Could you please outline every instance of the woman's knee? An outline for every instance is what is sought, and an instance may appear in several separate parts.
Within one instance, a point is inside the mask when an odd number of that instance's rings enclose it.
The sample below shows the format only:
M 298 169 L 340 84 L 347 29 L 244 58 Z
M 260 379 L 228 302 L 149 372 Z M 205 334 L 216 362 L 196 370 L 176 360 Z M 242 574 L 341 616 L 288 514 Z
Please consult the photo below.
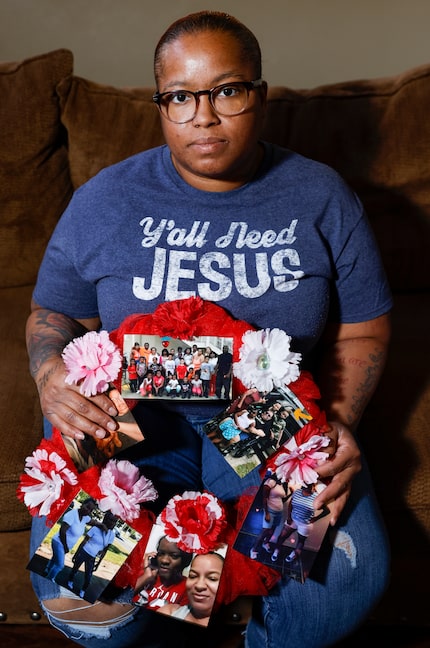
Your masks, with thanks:
M 131 613 L 134 609 L 133 605 L 115 602 L 105 603 L 98 601 L 91 603 L 79 598 L 60 597 L 51 599 L 43 601 L 43 606 L 49 616 L 61 620 L 62 623 L 93 623 L 110 625 L 119 619 L 122 619 L 127 613 Z

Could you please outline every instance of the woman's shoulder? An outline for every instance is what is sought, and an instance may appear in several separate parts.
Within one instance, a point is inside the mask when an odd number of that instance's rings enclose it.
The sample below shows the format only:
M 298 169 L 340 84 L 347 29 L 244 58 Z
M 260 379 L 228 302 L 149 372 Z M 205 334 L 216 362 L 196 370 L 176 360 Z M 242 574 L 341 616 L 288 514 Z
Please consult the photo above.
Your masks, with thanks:
M 110 165 L 102 169 L 83 184 L 74 192 L 74 201 L 96 199 L 101 194 L 107 191 L 109 196 L 114 196 L 117 191 L 118 183 L 122 183 L 126 182 L 130 186 L 142 184 L 142 177 L 144 177 L 146 182 L 149 184 L 155 180 L 158 184 L 163 176 L 161 170 L 163 163 L 163 152 L 165 145 L 140 152 L 116 163 Z
M 157 609 L 157 613 L 161 613 L 167 615 L 171 615 L 175 612 L 179 610 L 181 606 L 178 604 L 172 603 L 168 603 L 164 605 Z
M 268 142 L 263 142 L 265 149 L 265 160 L 263 164 L 263 171 L 262 178 L 264 178 L 265 172 L 270 171 L 270 175 L 284 177 L 286 167 L 288 171 L 289 176 L 293 175 L 301 179 L 324 185 L 327 184 L 330 189 L 342 187 L 346 188 L 347 186 L 344 180 L 336 170 L 327 164 L 311 158 L 290 149 Z

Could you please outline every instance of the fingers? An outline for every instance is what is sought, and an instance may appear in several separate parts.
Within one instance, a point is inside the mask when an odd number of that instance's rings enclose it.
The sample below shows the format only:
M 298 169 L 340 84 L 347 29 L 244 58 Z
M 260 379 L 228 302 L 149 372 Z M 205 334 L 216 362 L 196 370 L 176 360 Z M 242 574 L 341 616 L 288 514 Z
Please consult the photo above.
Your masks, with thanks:
M 330 504 L 331 517 L 330 518 L 330 524 L 334 525 L 337 521 L 348 499 L 351 490 L 352 482 L 355 476 L 361 469 L 361 454 L 352 434 L 347 427 L 336 422 L 331 425 L 336 428 L 337 436 L 337 446 L 335 454 L 317 468 L 318 473 L 322 479 L 331 479 L 326 487 L 315 500 L 315 508 L 320 508 L 326 504 Z
M 83 397 L 78 400 L 72 396 L 66 403 L 62 401 L 51 401 L 44 411 L 44 413 L 47 417 L 61 432 L 67 436 L 71 436 L 77 439 L 83 439 L 86 434 L 99 439 L 103 439 L 112 432 L 116 430 L 118 426 L 117 422 L 102 409 Z
M 331 458 L 336 452 L 338 440 L 339 433 L 338 429 L 336 425 L 331 425 L 329 429 L 324 432 L 323 436 L 329 439 L 330 441 L 329 445 L 324 447 L 324 452 L 328 453 Z
M 329 506 L 330 512 L 330 525 L 334 526 L 337 522 L 341 513 L 347 502 L 351 491 L 351 482 L 348 483 L 344 481 L 336 483 L 336 476 L 315 501 L 315 509 L 318 510 L 322 508 L 326 505 Z
M 86 398 L 79 391 L 78 387 L 67 385 L 64 380 L 64 373 L 58 372 L 56 376 L 51 376 L 40 395 L 42 411 L 49 421 L 65 435 L 81 440 L 87 435 L 100 439 L 104 438 L 117 430 L 119 424 L 113 419 L 117 414 L 117 410 L 108 396 L 100 394 L 94 397 Z

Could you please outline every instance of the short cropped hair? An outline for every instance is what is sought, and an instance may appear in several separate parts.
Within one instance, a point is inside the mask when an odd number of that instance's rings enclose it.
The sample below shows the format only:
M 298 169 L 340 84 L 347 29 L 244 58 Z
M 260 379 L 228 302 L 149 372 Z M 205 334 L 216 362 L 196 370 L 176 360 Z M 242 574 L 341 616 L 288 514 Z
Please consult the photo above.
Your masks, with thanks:
M 235 18 L 227 13 L 214 11 L 201 11 L 193 13 L 179 19 L 170 25 L 161 37 L 156 47 L 154 57 L 154 75 L 157 83 L 162 70 L 162 54 L 166 46 L 186 34 L 194 34 L 207 31 L 230 33 L 240 45 L 247 60 L 251 61 L 254 67 L 254 79 L 261 78 L 262 74 L 261 51 L 257 38 L 245 25 Z

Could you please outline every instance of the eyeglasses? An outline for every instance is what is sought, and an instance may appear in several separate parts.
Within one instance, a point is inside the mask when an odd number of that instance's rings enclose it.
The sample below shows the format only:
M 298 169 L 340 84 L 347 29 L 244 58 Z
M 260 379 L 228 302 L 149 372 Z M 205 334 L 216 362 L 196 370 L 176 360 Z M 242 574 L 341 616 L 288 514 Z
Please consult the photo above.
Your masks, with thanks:
M 261 87 L 263 83 L 262 79 L 252 81 L 234 82 L 219 85 L 207 90 L 203 90 L 195 92 L 184 90 L 160 93 L 156 92 L 153 96 L 153 100 L 158 106 L 162 115 L 170 121 L 179 124 L 185 123 L 193 120 L 197 113 L 200 97 L 207 94 L 211 106 L 216 114 L 223 116 L 234 116 L 240 114 L 247 108 L 250 91 L 257 87 Z

